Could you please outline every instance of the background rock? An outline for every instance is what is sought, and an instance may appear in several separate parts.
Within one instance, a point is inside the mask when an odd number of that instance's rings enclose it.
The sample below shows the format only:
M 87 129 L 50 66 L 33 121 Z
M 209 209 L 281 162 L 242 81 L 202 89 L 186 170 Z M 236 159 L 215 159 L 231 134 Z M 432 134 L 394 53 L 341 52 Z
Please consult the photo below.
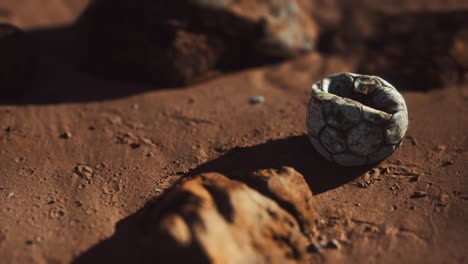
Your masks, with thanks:
M 447 84 L 453 84 L 465 81 L 466 69 L 463 63 L 466 51 L 462 47 L 468 45 L 467 38 L 462 34 L 468 27 L 468 11 L 459 10 L 455 11 L 407 12 L 392 14 L 356 7 L 352 5 L 341 6 L 342 14 L 337 24 L 323 30 L 318 47 L 321 52 L 340 54 L 359 62 L 355 72 L 380 76 L 387 80 L 400 90 L 428 90 L 441 87 Z
M 77 27 L 86 41 L 87 53 L 84 57 L 84 68 L 115 78 L 124 78 L 142 81 L 148 81 L 165 86 L 182 85 L 210 75 L 215 71 L 225 71 L 253 66 L 293 57 L 313 49 L 317 35 L 317 27 L 310 17 L 303 13 L 295 1 L 280 0 L 270 1 L 260 1 L 250 0 L 236 1 L 180 0 L 168 2 L 139 0 L 130 2 L 124 1 L 95 0 L 80 18 Z

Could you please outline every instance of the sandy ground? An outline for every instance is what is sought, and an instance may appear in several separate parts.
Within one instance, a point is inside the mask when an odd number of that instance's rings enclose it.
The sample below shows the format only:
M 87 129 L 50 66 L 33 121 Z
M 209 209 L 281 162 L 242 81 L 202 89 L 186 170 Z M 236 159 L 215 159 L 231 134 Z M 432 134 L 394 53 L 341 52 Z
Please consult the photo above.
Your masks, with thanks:
M 125 252 L 126 246 L 108 249 L 102 246 L 103 240 L 112 239 L 117 223 L 131 217 L 150 200 L 156 197 L 191 170 L 224 172 L 283 166 L 292 166 L 305 176 L 312 189 L 319 218 L 318 227 L 323 236 L 341 241 L 342 247 L 338 250 L 326 250 L 321 257 L 326 263 L 467 263 L 468 229 L 468 177 L 467 173 L 468 149 L 468 85 L 450 87 L 425 93 L 403 92 L 409 109 L 410 127 L 402 146 L 391 158 L 369 170 L 333 170 L 324 160 L 318 159 L 305 135 L 305 110 L 310 84 L 331 73 L 352 70 L 353 65 L 337 57 L 326 57 L 313 53 L 290 62 L 231 74 L 188 87 L 176 89 L 151 89 L 94 79 L 90 76 L 62 69 L 64 76 L 73 76 L 76 80 L 63 77 L 51 82 L 52 70 L 44 70 L 44 78 L 38 78 L 38 87 L 55 85 L 64 91 L 79 89 L 80 84 L 87 91 L 93 88 L 106 87 L 108 93 L 98 98 L 69 96 L 61 98 L 60 103 L 50 104 L 48 94 L 29 97 L 26 104 L 17 105 L 7 104 L 0 105 L 0 255 L 3 263 L 69 263 L 75 260 L 100 261 L 97 256 L 111 252 Z M 73 12 L 60 9 L 65 7 L 56 1 L 23 1 L 39 3 L 51 15 L 31 16 L 35 6 L 29 3 L 31 10 L 18 8 L 19 1 L 0 1 L 0 8 L 20 10 L 13 20 L 25 27 L 70 22 L 86 1 L 69 5 Z M 264 104 L 250 105 L 249 98 L 262 94 L 266 99 Z

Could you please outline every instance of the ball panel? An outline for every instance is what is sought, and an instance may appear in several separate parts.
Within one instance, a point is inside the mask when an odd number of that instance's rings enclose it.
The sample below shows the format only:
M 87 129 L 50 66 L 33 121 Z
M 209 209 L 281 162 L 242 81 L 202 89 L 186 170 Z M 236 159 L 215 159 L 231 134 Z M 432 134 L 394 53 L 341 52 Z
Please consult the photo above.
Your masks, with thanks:
M 323 116 L 321 103 L 318 102 L 314 100 L 310 100 L 308 105 L 307 114 L 307 123 L 306 121 L 308 131 L 312 136 L 317 137 L 318 137 L 320 131 L 325 125 L 324 117 Z
M 332 100 L 337 96 L 323 91 L 319 89 L 314 88 L 312 89 L 311 98 L 314 99 L 315 99 L 321 102 L 326 101 Z
M 332 100 L 324 102 L 323 107 L 324 114 L 326 123 L 334 128 L 342 130 L 346 130 L 357 124 L 361 121 L 361 104 L 358 103 L 349 99 L 339 97 L 335 96 Z
M 397 92 L 395 88 L 383 86 L 374 91 L 374 92 L 371 96 L 371 107 L 388 113 L 392 114 L 399 111 L 406 111 L 406 107 L 405 102 L 402 96 Z
M 349 75 L 345 74 L 337 74 L 324 79 L 328 81 L 326 83 L 324 82 L 324 88 L 323 90 L 341 97 L 351 97 L 353 92 L 352 88 L 353 82 L 353 77 Z M 325 89 L 325 84 L 326 84 L 326 88 Z
M 370 122 L 374 124 L 381 125 L 387 122 L 391 119 L 392 115 L 389 114 L 385 112 L 377 110 L 367 106 L 363 105 L 362 107 L 363 115 L 363 119 Z
M 404 136 L 406 132 L 408 125 L 408 119 L 407 115 L 405 111 L 400 111 L 396 113 L 395 113 L 391 119 L 386 127 L 385 132 L 385 143 L 390 145 L 394 145 L 400 142 Z
M 392 155 L 392 154 L 396 148 L 396 146 L 392 145 L 383 145 L 379 150 L 374 153 L 370 155 L 368 155 L 369 163 L 377 163 L 382 161 Z
M 347 153 L 342 153 L 333 155 L 333 160 L 340 165 L 345 166 L 361 166 L 366 164 L 367 163 L 367 159 L 364 157 L 362 157 L 352 153 L 346 152 Z
M 314 147 L 317 151 L 322 156 L 326 159 L 330 161 L 332 160 L 331 155 L 328 151 L 326 151 L 318 140 L 314 137 L 310 135 L 309 134 L 309 139 Z
M 350 130 L 347 135 L 347 143 L 350 151 L 357 154 L 362 156 L 366 156 L 378 150 L 383 144 L 383 129 L 376 125 L 367 122 L 363 122 L 358 125 Z
M 342 152 L 346 150 L 346 144 L 344 135 L 339 131 L 333 128 L 326 126 L 321 132 L 318 139 L 322 145 L 328 152 L 333 153 L 337 153 Z

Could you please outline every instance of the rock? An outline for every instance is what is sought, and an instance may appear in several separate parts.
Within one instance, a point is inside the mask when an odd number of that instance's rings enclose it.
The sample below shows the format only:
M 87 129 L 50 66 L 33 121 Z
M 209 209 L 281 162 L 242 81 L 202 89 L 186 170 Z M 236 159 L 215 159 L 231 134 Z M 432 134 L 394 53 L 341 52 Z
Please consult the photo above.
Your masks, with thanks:
M 337 53 L 352 57 L 359 61 L 359 65 L 356 71 L 381 76 L 388 80 L 398 88 L 404 90 L 420 90 L 424 91 L 442 87 L 462 81 L 468 70 L 466 66 L 468 61 L 466 49 L 468 24 L 468 12 L 464 9 L 440 11 L 409 11 L 398 13 L 392 13 L 376 12 L 376 9 L 367 8 L 350 3 L 342 10 L 341 23 L 334 26 L 320 38 L 318 49 L 326 53 Z
M 250 98 L 249 102 L 251 103 L 249 104 L 255 105 L 257 104 L 261 104 L 265 102 L 265 97 L 263 96 L 255 96 L 251 98 Z
M 283 167 L 280 169 L 265 169 L 257 171 L 242 179 L 247 183 L 247 184 L 261 193 L 277 202 L 281 207 L 285 209 L 297 219 L 298 219 L 304 233 L 311 234 L 314 232 L 314 221 L 316 217 L 312 201 L 312 193 L 303 175 L 292 168 L 288 167 Z
M 409 197 L 412 198 L 422 198 L 427 196 L 427 193 L 423 191 L 416 191 Z
M 460 30 L 456 34 L 454 38 L 450 53 L 456 61 L 461 67 L 464 72 L 468 71 L 468 25 L 467 27 Z
M 298 6 L 296 1 L 283 0 L 265 1 L 246 0 L 238 1 L 193 0 L 159 1 L 136 0 L 131 2 L 120 0 L 95 0 L 79 19 L 77 27 L 86 41 L 86 45 L 89 55 L 84 56 L 83 67 L 96 73 L 110 76 L 114 78 L 146 81 L 166 86 L 174 86 L 183 85 L 210 76 L 213 72 L 237 69 L 292 57 L 313 49 L 317 35 L 317 26 Z
M 261 192 L 267 193 L 272 199 L 238 181 L 229 179 L 218 173 L 206 173 L 184 180 L 169 190 L 156 202 L 148 208 L 143 216 L 143 234 L 142 244 L 147 250 L 150 259 L 180 263 L 186 262 L 199 263 L 305 263 L 307 256 L 308 236 L 301 230 L 301 226 L 309 226 L 313 213 L 310 207 L 311 193 L 305 195 L 307 202 L 299 202 L 301 190 L 307 192 L 305 183 L 301 175 L 291 169 L 283 169 L 279 171 L 271 170 L 258 172 L 247 177 L 253 185 L 258 184 Z M 297 220 L 290 212 L 307 221 Z M 286 186 L 296 191 L 288 193 Z M 289 208 L 281 208 L 285 204 Z
M 74 169 L 74 171 L 78 176 L 87 180 L 87 181 L 91 181 L 91 180 L 94 175 L 94 171 L 92 168 L 85 165 L 77 165 Z
M 72 137 L 72 134 L 70 132 L 66 131 L 62 133 L 58 136 L 63 139 L 68 139 Z

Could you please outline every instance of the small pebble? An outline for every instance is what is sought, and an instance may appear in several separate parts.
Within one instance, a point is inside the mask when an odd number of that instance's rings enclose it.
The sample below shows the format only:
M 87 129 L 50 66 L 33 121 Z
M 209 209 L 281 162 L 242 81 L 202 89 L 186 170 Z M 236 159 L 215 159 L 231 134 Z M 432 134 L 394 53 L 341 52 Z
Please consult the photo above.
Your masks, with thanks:
M 341 248 L 341 244 L 335 239 L 333 239 L 327 242 L 329 243 L 326 244 L 326 248 L 333 249 L 339 249 Z
M 409 196 L 412 198 L 422 198 L 427 196 L 427 193 L 423 191 L 415 191 L 413 195 Z
M 72 136 L 70 132 L 67 131 L 59 135 L 60 138 L 65 139 L 71 138 L 71 136 Z
M 255 96 L 251 98 L 249 102 L 254 105 L 256 104 L 260 104 L 265 102 L 265 97 L 263 96 Z

